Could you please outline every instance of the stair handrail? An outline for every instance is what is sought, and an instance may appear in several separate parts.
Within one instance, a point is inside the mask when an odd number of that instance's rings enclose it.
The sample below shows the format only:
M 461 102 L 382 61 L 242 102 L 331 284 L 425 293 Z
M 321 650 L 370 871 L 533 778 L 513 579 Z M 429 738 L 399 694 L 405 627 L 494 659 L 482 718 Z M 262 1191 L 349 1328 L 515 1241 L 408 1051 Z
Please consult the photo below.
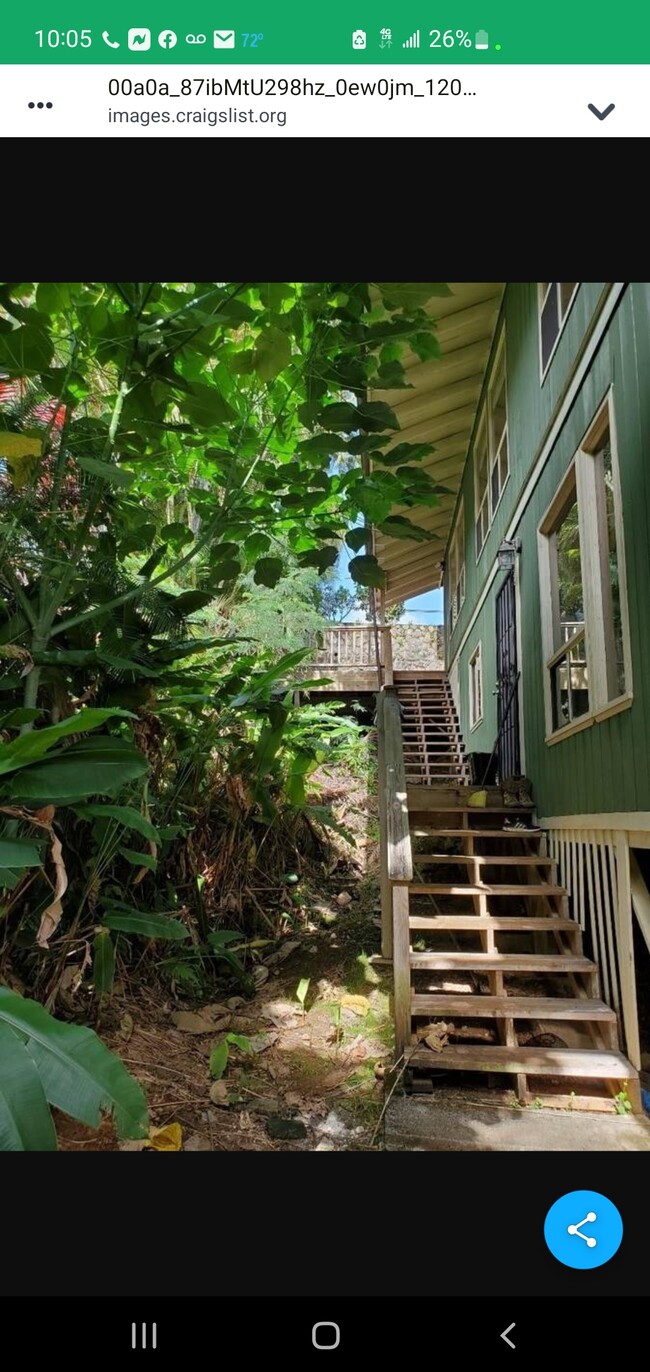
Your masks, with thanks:
M 413 878 L 413 863 L 408 811 L 407 788 L 402 735 L 400 707 L 396 687 L 386 687 L 376 696 L 377 714 L 378 790 L 380 830 L 380 875 L 382 918 L 382 955 L 388 959 L 393 958 L 395 946 L 393 923 L 394 900 L 393 896 L 395 887 L 406 886 Z

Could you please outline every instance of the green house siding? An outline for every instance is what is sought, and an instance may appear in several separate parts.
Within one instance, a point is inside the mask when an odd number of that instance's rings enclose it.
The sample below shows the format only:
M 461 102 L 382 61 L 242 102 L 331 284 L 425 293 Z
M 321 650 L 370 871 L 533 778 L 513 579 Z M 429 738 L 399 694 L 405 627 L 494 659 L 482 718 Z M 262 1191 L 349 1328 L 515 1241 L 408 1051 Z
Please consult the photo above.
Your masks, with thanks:
M 461 708 L 462 730 L 467 753 L 491 753 L 496 739 L 497 723 L 497 702 L 494 693 L 496 678 L 496 652 L 494 606 L 492 598 L 488 597 L 477 618 L 468 639 L 466 647 L 461 655 L 459 685 Z M 469 688 L 469 662 L 480 640 L 482 647 L 483 720 L 472 730 L 470 729 Z
M 449 660 L 453 659 L 494 561 L 497 549 L 504 537 L 548 424 L 566 384 L 567 377 L 580 352 L 605 288 L 605 283 L 580 283 L 543 384 L 540 380 L 537 283 L 513 283 L 506 288 L 495 344 L 498 340 L 501 326 L 505 325 L 509 460 L 510 472 L 492 525 L 478 561 L 476 561 L 474 478 L 471 446 L 461 488 L 466 522 L 466 594 L 463 608 L 449 640 Z M 449 604 L 449 588 L 445 580 L 446 604 Z
M 621 299 L 515 531 L 523 543 L 519 563 L 522 650 L 521 675 L 526 770 L 531 779 L 541 816 L 650 810 L 650 287 L 644 283 L 629 286 Z M 616 429 L 622 498 L 634 698 L 631 707 L 552 745 L 546 744 L 537 539 L 537 528 L 610 385 Z M 466 601 L 451 646 L 460 641 L 494 561 L 498 542 L 506 533 L 545 426 L 568 381 L 601 288 L 581 286 L 544 384 L 540 388 L 536 297 L 528 285 L 509 287 L 506 299 L 506 327 L 513 321 L 508 337 L 508 396 L 512 474 L 504 493 L 507 514 L 500 509 L 481 560 L 486 565 L 479 584 L 473 564 L 473 525 L 470 516 Z M 495 597 L 504 576 L 498 573 L 458 658 L 462 727 L 468 751 L 491 749 L 496 733 L 496 702 L 491 693 L 496 677 L 494 654 Z M 472 735 L 469 730 L 468 661 L 479 637 L 483 641 L 485 721 Z M 473 487 L 470 471 L 465 474 L 465 502 L 473 510 Z

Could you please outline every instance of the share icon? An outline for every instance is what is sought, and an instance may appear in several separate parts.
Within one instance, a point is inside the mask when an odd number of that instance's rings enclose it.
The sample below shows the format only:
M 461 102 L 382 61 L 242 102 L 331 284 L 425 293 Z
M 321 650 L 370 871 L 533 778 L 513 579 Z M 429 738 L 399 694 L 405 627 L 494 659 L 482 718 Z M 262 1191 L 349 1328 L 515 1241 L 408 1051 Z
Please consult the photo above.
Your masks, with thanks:
M 589 1248 L 595 1248 L 597 1244 L 597 1238 L 586 1235 L 582 1233 L 582 1227 L 588 1223 L 594 1223 L 597 1219 L 597 1214 L 593 1211 L 589 1211 L 585 1218 L 580 1223 L 568 1225 L 567 1234 L 578 1236 L 586 1242 Z
M 547 1212 L 544 1223 L 544 1238 L 549 1251 L 557 1261 L 566 1267 L 583 1270 L 601 1267 L 612 1259 L 620 1247 L 623 1237 L 623 1220 L 615 1204 L 600 1192 L 584 1190 L 576 1190 L 559 1197 Z M 582 1239 L 582 1243 L 575 1243 L 575 1237 Z M 576 1216 L 584 1217 L 576 1221 Z

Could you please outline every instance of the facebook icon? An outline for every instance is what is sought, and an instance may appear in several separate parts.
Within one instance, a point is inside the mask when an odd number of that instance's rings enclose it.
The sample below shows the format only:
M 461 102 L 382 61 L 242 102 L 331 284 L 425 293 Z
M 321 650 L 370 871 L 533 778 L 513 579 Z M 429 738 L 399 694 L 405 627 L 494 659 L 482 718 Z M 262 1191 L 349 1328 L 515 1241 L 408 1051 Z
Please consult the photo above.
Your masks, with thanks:
M 158 39 L 159 45 L 164 48 L 169 50 L 175 46 L 178 40 L 175 32 L 170 30 L 164 30 L 159 34 Z

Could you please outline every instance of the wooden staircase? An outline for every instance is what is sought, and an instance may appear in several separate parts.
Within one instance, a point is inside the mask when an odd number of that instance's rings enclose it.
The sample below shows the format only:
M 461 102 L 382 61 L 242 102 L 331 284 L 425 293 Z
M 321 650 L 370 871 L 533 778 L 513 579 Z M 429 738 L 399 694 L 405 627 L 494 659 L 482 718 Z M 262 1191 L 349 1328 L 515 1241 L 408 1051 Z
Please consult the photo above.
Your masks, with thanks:
M 535 825 L 533 804 L 505 805 L 501 789 L 489 787 L 485 807 L 474 807 L 455 712 L 436 705 L 436 741 L 442 740 L 460 771 L 440 774 L 432 770 L 424 718 L 427 711 L 415 678 L 382 693 L 378 713 L 379 763 L 385 779 L 380 806 L 382 861 L 382 951 L 394 961 L 397 1060 L 411 1073 L 482 1074 L 485 1085 L 512 1085 L 521 1103 L 541 1098 L 544 1104 L 590 1106 L 605 1101 L 625 1087 L 634 1110 L 641 1111 L 638 1073 L 619 1049 L 617 1016 L 600 997 L 598 967 L 584 952 L 582 929 L 570 916 L 568 894 L 558 882 L 556 864 L 547 856 L 545 835 Z M 422 711 L 417 753 L 401 740 Z M 449 723 L 446 741 L 441 732 L 445 717 Z
M 421 675 L 399 672 L 394 675 L 401 717 L 403 748 L 407 782 L 431 785 L 455 784 L 469 782 L 470 776 L 454 703 L 446 676 L 440 673 Z

